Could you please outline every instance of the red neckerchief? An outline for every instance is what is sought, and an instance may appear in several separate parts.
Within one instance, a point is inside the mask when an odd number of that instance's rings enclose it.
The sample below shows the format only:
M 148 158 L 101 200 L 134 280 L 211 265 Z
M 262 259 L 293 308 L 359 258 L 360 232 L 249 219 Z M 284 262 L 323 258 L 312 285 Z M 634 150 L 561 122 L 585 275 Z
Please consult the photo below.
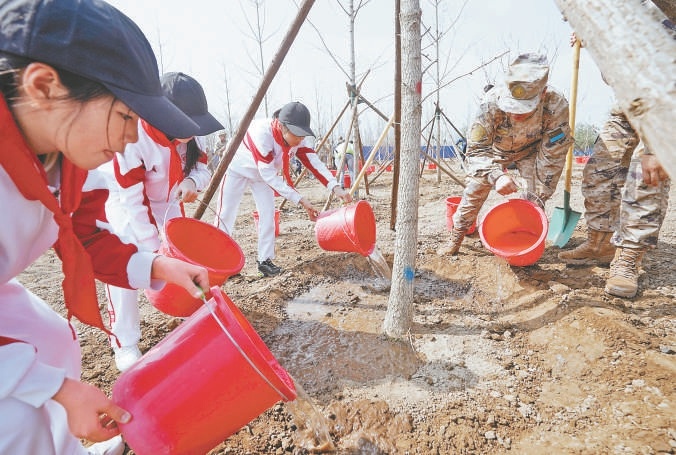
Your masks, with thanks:
M 273 138 L 277 144 L 278 144 L 282 147 L 283 155 L 283 173 L 284 177 L 291 188 L 294 188 L 293 180 L 291 179 L 290 172 L 290 146 L 286 142 L 283 137 L 282 131 L 281 124 L 276 117 L 272 122 L 271 127 Z
M 181 158 L 179 153 L 177 147 L 180 142 L 176 140 L 170 141 L 166 136 L 166 135 L 143 120 L 140 121 L 144 130 L 153 141 L 159 145 L 170 149 L 170 159 L 167 200 L 168 202 L 172 187 L 184 180 L 183 166 Z
M 59 225 L 58 238 L 55 244 L 60 254 L 64 279 L 62 284 L 69 321 L 73 315 L 86 324 L 96 327 L 110 334 L 103 324 L 98 304 L 91 258 L 74 232 L 71 215 L 80 205 L 82 190 L 88 172 L 73 165 L 65 156 L 61 155 L 61 170 L 60 203 L 48 188 L 47 177 L 42 164 L 36 155 L 29 147 L 17 126 L 4 98 L 0 95 L 0 164 L 6 171 L 21 194 L 28 200 L 38 200 L 54 214 L 54 220 Z

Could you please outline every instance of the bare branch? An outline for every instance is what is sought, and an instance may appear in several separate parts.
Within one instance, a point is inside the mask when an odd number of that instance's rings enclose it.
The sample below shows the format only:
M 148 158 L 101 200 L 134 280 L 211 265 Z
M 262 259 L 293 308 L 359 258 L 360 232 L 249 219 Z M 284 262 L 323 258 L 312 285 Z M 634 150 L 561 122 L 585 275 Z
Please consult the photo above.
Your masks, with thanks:
M 494 61 L 500 58 L 509 53 L 509 50 L 507 50 L 498 55 L 494 57 L 489 61 L 484 63 L 465 73 L 460 75 L 445 83 L 439 86 L 439 87 L 428 94 L 424 98 L 420 101 L 423 102 L 429 97 L 434 94 L 435 94 L 443 88 L 464 77 L 471 75 L 476 71 L 488 65 Z
M 349 79 L 349 75 L 347 71 L 343 67 L 334 54 L 328 46 L 318 28 L 308 19 L 306 21 L 315 31 L 324 49 L 328 54 L 329 56 L 336 64 L 339 70 Z M 294 5 L 298 6 L 297 0 L 294 0 Z

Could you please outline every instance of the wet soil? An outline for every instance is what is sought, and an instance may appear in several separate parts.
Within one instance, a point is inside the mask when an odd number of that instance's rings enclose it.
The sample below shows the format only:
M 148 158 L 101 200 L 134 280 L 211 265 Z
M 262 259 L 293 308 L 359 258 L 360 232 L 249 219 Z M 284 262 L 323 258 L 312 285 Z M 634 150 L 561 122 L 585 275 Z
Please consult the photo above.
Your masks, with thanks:
M 281 364 L 303 388 L 326 423 L 339 454 L 676 454 L 676 212 L 672 203 L 656 249 L 647 253 L 636 299 L 619 299 L 603 293 L 608 266 L 566 266 L 557 259 L 558 248 L 548 244 L 536 265 L 514 268 L 484 249 L 477 234 L 467 238 L 457 258 L 439 257 L 435 251 L 448 239 L 445 199 L 461 193 L 461 188 L 442 174 L 440 183 L 435 171 L 424 171 L 420 187 L 418 253 L 415 275 L 414 324 L 405 340 L 390 340 L 381 333 L 390 289 L 365 257 L 355 253 L 323 251 L 316 243 L 313 226 L 302 209 L 286 204 L 282 209 L 276 261 L 285 271 L 274 278 L 258 278 L 255 263 L 256 240 L 252 198 L 244 197 L 234 236 L 247 256 L 241 275 L 230 278 L 222 288 L 241 310 Z M 280 401 L 208 453 L 213 454 L 306 454 L 311 450 L 288 404 Z M 77 324 L 83 351 L 83 378 L 109 392 L 118 375 L 104 334 Z M 360 195 L 372 205 L 377 220 L 377 247 L 390 266 L 393 262 L 395 233 L 390 230 L 391 173 L 383 173 Z M 62 312 L 60 263 L 50 251 L 20 277 L 23 283 Z M 160 313 L 141 296 L 143 338 L 139 346 L 144 353 L 179 325 L 182 320 Z M 316 180 L 305 180 L 298 187 L 318 208 L 324 205 L 326 192 Z M 579 183 L 581 170 L 576 164 L 572 192 L 572 208 L 582 211 Z M 581 219 L 567 247 L 582 243 L 586 231 Z M 562 202 L 562 186 L 547 205 L 548 214 Z M 502 199 L 492 194 L 482 214 Z M 206 212 L 203 220 L 212 220 L 211 211 Z

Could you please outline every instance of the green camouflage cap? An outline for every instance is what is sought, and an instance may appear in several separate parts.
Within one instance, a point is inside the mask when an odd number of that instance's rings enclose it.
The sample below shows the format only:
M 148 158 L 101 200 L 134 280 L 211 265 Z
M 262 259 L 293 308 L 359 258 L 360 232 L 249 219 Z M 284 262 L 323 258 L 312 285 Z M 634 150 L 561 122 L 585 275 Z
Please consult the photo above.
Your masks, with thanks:
M 537 107 L 540 101 L 540 95 L 547 85 L 549 68 L 546 56 L 535 54 L 523 54 L 518 56 L 510 66 L 506 74 L 504 84 L 498 89 L 500 90 L 497 101 L 498 107 L 503 111 L 516 114 L 524 114 L 534 111 Z

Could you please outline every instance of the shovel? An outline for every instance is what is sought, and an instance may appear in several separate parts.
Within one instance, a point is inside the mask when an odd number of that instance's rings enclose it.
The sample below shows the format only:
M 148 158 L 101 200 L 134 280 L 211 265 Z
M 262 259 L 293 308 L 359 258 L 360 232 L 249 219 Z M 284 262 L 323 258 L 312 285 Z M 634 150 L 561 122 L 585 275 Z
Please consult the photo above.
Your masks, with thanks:
M 569 149 L 566 157 L 565 172 L 565 182 L 563 208 L 557 206 L 553 211 L 548 233 L 547 238 L 555 245 L 561 248 L 569 241 L 580 217 L 582 213 L 571 210 L 570 203 L 571 180 L 574 144 L 574 140 Z M 574 44 L 573 55 L 573 67 L 571 87 L 571 96 L 569 112 L 569 122 L 571 131 L 574 136 L 575 128 L 576 102 L 581 41 L 577 39 Z

